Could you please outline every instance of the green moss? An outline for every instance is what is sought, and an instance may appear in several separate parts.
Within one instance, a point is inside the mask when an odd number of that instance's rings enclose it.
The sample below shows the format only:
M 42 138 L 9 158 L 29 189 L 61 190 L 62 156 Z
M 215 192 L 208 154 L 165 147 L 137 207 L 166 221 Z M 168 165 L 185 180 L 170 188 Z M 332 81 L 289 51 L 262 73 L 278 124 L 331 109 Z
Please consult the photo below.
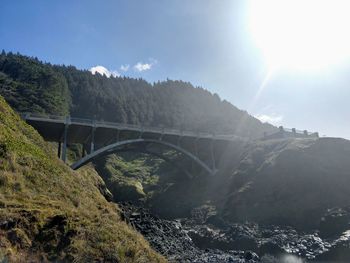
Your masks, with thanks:
M 111 191 L 117 201 L 139 201 L 144 200 L 151 196 L 154 189 L 159 188 L 160 177 L 158 173 L 159 167 L 165 162 L 158 158 L 142 154 L 124 153 L 119 155 L 111 155 L 97 162 L 96 165 L 98 171 L 103 177 L 108 187 Z
M 7 258 L 12 262 L 19 262 L 24 259 L 35 261 L 64 261 L 87 262 L 97 261 L 132 262 L 165 262 L 165 259 L 154 252 L 143 238 L 120 219 L 117 206 L 112 203 L 108 203 L 100 193 L 97 185 L 101 183 L 97 173 L 90 167 L 83 168 L 78 172 L 74 172 L 57 158 L 50 145 L 44 142 L 34 129 L 24 123 L 0 97 L 0 226 L 0 258 Z

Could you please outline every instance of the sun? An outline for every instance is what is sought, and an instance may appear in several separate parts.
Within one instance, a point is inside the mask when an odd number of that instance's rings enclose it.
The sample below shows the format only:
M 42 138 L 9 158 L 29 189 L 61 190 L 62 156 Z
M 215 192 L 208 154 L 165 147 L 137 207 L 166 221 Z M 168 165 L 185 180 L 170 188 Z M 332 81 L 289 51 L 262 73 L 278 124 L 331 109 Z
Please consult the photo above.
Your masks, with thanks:
M 347 59 L 350 57 L 350 0 L 251 0 L 249 3 L 249 27 L 256 44 L 262 51 L 265 58 L 268 64 L 271 68 L 277 68 L 284 67 L 296 69 L 318 69 L 331 66 Z

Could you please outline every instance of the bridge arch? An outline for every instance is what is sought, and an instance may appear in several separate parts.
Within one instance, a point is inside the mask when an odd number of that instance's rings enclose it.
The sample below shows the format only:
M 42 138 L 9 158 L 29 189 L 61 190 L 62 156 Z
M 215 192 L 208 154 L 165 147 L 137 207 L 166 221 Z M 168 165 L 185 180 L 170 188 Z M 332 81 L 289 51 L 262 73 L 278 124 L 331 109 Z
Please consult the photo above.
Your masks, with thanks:
M 133 139 L 121 141 L 108 145 L 97 150 L 85 156 L 78 161 L 72 164 L 71 167 L 72 169 L 76 170 L 95 159 L 105 155 L 111 154 L 117 152 L 121 147 L 129 145 L 145 143 L 153 143 L 162 145 L 175 150 L 182 153 L 191 159 L 205 170 L 211 175 L 215 175 L 215 171 L 212 169 L 196 156 L 190 152 L 179 146 L 165 141 L 152 139 L 147 139 L 140 138 L 136 139 Z

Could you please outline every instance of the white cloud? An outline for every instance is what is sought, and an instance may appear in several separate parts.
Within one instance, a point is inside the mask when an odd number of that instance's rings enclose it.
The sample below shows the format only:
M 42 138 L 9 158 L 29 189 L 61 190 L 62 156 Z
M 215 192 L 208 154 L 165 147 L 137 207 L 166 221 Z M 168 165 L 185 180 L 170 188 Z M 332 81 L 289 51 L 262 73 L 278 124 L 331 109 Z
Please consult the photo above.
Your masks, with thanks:
M 116 70 L 110 70 L 103 66 L 99 65 L 96 66 L 89 69 L 90 72 L 94 75 L 97 73 L 101 75 L 104 75 L 109 78 L 110 76 L 119 77 L 121 74 Z M 146 63 L 140 62 L 137 63 L 132 67 L 135 71 L 140 72 L 146 71 L 151 69 L 154 65 L 158 63 L 157 60 L 153 59 L 154 58 L 149 58 L 149 62 Z M 130 70 L 131 66 L 128 64 L 124 64 L 120 66 L 120 71 L 122 72 L 126 72 Z
M 138 62 L 135 66 L 134 64 L 134 69 L 139 72 L 146 71 L 146 70 L 150 70 L 152 66 L 152 64 L 146 63 L 142 64 L 144 63 Z
M 121 64 L 120 69 L 125 72 L 129 70 L 130 66 L 129 64 L 124 64 L 126 65 L 122 65 Z
M 139 62 L 133 66 L 134 70 L 140 72 L 150 70 L 156 63 L 157 65 L 157 60 L 152 58 L 150 58 L 148 63 Z
M 259 114 L 255 116 L 255 117 L 261 121 L 261 122 L 266 123 L 266 122 L 271 124 L 276 125 L 280 124 L 283 119 L 283 116 L 281 115 L 273 114 L 269 115 L 265 114 Z
M 94 67 L 93 67 L 89 70 L 94 76 L 97 73 L 101 75 L 104 75 L 109 78 L 110 76 L 119 77 L 120 75 L 118 71 L 114 70 L 109 70 L 103 66 L 99 65 Z

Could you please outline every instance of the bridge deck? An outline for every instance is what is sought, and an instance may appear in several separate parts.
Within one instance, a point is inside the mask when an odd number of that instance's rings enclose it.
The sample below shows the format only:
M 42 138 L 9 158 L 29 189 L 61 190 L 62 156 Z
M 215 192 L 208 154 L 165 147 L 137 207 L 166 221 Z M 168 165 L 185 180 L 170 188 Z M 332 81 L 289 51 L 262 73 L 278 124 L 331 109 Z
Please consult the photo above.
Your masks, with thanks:
M 73 118 L 58 116 L 43 116 L 38 114 L 28 113 L 22 113 L 21 115 L 24 120 L 32 126 L 37 129 L 40 134 L 48 141 L 54 141 L 58 142 L 63 140 L 63 135 L 66 126 L 69 134 L 67 143 L 80 143 L 82 144 L 91 142 L 91 130 L 94 129 L 94 144 L 105 145 L 118 140 L 121 138 L 125 139 L 129 137 L 134 137 L 142 134 L 142 138 L 154 139 L 158 139 L 161 137 L 167 137 L 167 140 L 176 140 L 180 137 L 184 139 L 208 140 L 233 141 L 241 138 L 235 135 L 217 135 L 200 132 L 187 131 L 165 128 L 140 126 L 127 124 L 90 120 L 92 119 Z
M 187 156 L 204 169 L 210 174 L 215 174 L 216 170 L 216 163 L 219 158 L 215 156 L 216 149 L 224 149 L 228 145 L 232 145 L 236 143 L 246 143 L 249 139 L 233 135 L 216 135 L 207 133 L 157 127 L 150 127 L 109 122 L 86 119 L 57 116 L 46 116 L 30 113 L 20 114 L 24 120 L 33 127 L 48 141 L 59 142 L 58 147 L 58 156 L 64 161 L 66 161 L 67 151 L 68 144 L 82 144 L 82 158 L 71 166 L 74 170 L 94 159 L 113 152 L 123 150 L 131 150 L 136 149 L 140 151 L 146 151 L 150 152 L 150 147 L 155 145 L 170 148 Z M 280 127 L 280 131 L 275 134 L 267 136 L 267 138 L 278 138 L 296 137 L 300 136 L 294 128 L 292 133 Z M 307 137 L 310 136 L 306 130 L 302 135 Z M 208 159 L 211 166 L 206 165 Z

